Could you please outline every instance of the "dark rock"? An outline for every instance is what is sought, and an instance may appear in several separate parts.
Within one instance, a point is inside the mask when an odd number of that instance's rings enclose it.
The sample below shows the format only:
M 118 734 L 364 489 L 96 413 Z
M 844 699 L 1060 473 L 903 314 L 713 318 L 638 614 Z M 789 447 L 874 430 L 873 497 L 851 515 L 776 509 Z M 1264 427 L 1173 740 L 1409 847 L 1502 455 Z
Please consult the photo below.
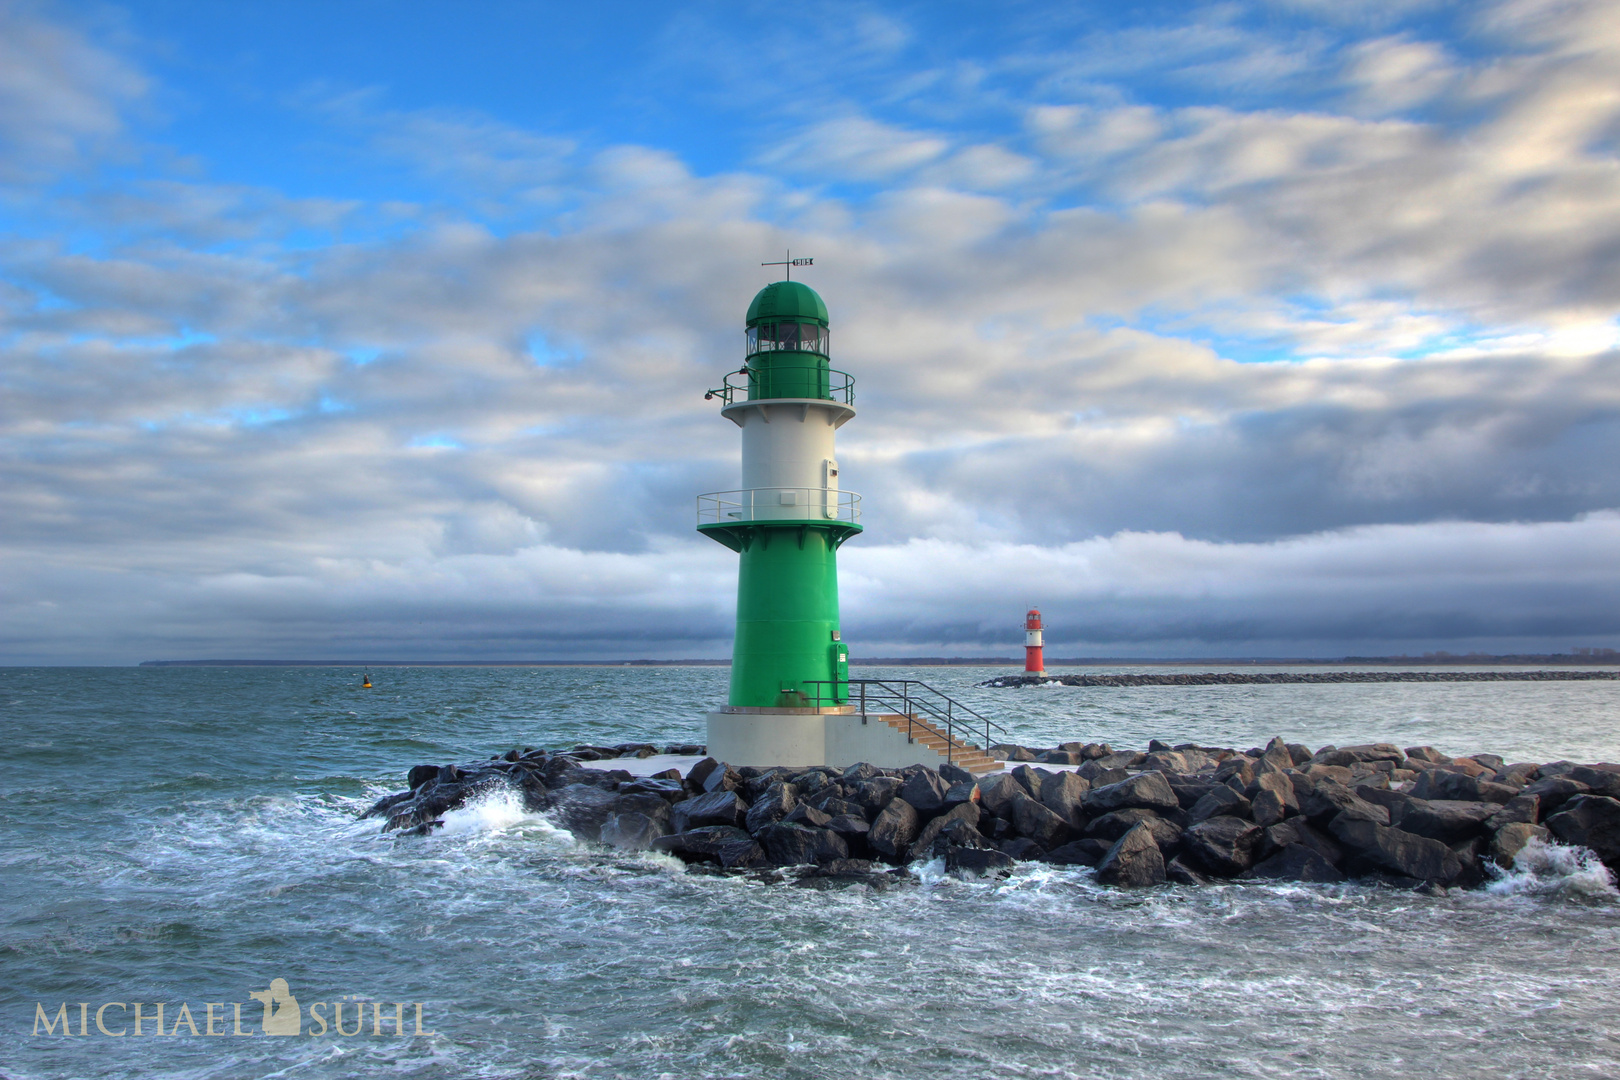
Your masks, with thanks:
M 1144 887 L 1166 882 L 1165 860 L 1151 831 L 1145 824 L 1139 824 L 1113 844 L 1097 865 L 1096 877 L 1100 883 L 1124 887 Z
M 652 850 L 670 853 L 686 862 L 714 863 L 727 868 L 762 865 L 765 857 L 762 848 L 744 830 L 724 825 L 702 827 L 657 838 L 650 843 Z
M 615 812 L 614 803 L 620 798 L 616 793 L 592 786 L 576 784 L 564 787 L 553 794 L 553 815 L 557 822 L 584 839 L 594 842 L 600 841 L 600 830 L 607 818 Z
M 1582 765 L 1570 770 L 1564 777 L 1569 780 L 1587 785 L 1591 794 L 1620 799 L 1620 773 Z
M 1260 790 L 1251 804 L 1250 815 L 1257 824 L 1263 827 L 1279 823 L 1287 817 L 1288 809 L 1281 797 L 1274 790 Z
M 1034 768 L 1028 765 L 1022 765 L 1011 770 L 1009 775 L 1019 782 L 1026 792 L 1033 798 L 1037 798 L 1043 782 L 1051 773 L 1047 770 Z
M 1547 843 L 1551 838 L 1550 830 L 1544 826 L 1521 822 L 1513 822 L 1503 825 L 1493 836 L 1489 850 L 1489 854 L 1498 865 L 1505 868 L 1511 867 L 1520 851 L 1533 839 L 1539 839 Z
M 1331 823 L 1330 831 L 1348 851 L 1378 866 L 1420 881 L 1437 881 L 1444 884 L 1456 878 L 1462 869 L 1460 861 L 1447 845 L 1438 841 L 1342 814 Z
M 973 783 L 976 779 L 971 772 L 955 764 L 948 763 L 940 766 L 937 770 L 940 776 L 950 785 L 962 783 Z
M 1112 846 L 1113 843 L 1092 838 L 1088 838 L 1075 841 L 1050 850 L 1042 860 L 1053 865 L 1063 865 L 1096 866 Z
M 1254 780 L 1256 775 L 1253 760 L 1241 755 L 1223 761 L 1217 768 L 1213 778 L 1218 782 L 1229 784 L 1241 795 Z
M 1041 752 L 1036 756 L 1036 761 L 1044 764 L 1077 765 L 1081 764 L 1082 760 L 1079 754 L 1068 751 L 1054 749 Z
M 676 756 L 689 756 L 706 754 L 706 747 L 699 744 L 673 744 L 666 747 L 664 752 L 669 755 Z
M 1176 794 L 1181 808 L 1189 810 L 1197 804 L 1201 797 L 1217 786 L 1211 779 L 1185 776 L 1167 775 L 1166 779 Z
M 1283 848 L 1293 844 L 1299 844 L 1310 848 L 1331 863 L 1337 865 L 1343 858 L 1343 851 L 1336 842 L 1313 827 L 1302 817 L 1296 817 L 1265 829 L 1261 841 L 1254 850 L 1256 859 L 1269 858 Z
M 906 779 L 900 791 L 900 797 L 904 799 L 924 818 L 944 811 L 949 784 L 937 773 L 930 770 L 916 772 Z
M 655 755 L 659 752 L 656 747 L 650 744 L 624 743 L 614 747 L 620 757 L 630 757 L 641 759 Z
M 849 858 L 848 845 L 841 836 L 827 828 L 810 827 L 788 822 L 782 822 L 766 826 L 756 838 L 774 865 L 789 866 L 817 863 L 823 859 Z
M 1179 856 L 1166 863 L 1166 878 L 1168 882 L 1181 885 L 1192 886 L 1208 885 L 1207 879 Z
M 945 813 L 930 820 L 920 828 L 911 844 L 912 858 L 929 858 L 934 852 L 935 842 L 945 828 L 953 822 L 960 821 L 964 822 L 976 831 L 980 815 L 980 809 L 976 804 L 962 803 Z
M 1544 819 L 1558 811 L 1565 802 L 1577 795 L 1590 793 L 1590 788 L 1586 785 L 1565 776 L 1546 776 L 1528 785 L 1519 792 L 1520 796 L 1533 795 L 1538 798 L 1540 815 Z
M 1146 761 L 1146 753 L 1131 751 L 1116 751 L 1094 759 L 1097 765 L 1105 770 L 1112 769 L 1126 769 L 1140 767 Z
M 1452 844 L 1472 837 L 1478 834 L 1484 822 L 1501 809 L 1499 804 L 1445 800 L 1409 803 L 1392 816 L 1391 825 L 1407 832 Z
M 801 802 L 781 820 L 787 823 L 797 824 L 815 828 L 827 828 L 832 816 L 807 803 Z
M 1292 769 L 1294 762 L 1291 751 L 1281 737 L 1274 737 L 1268 744 L 1262 756 L 1263 760 L 1269 761 L 1279 770 Z
M 1287 816 L 1298 813 L 1301 808 L 1292 777 L 1280 771 L 1257 775 L 1253 783 L 1244 793 L 1253 802 L 1263 792 L 1269 791 L 1276 795 Z
M 965 848 L 952 846 L 946 849 L 945 856 L 947 870 L 966 875 L 1004 877 L 1012 873 L 1015 868 L 1014 858 L 996 849 Z
M 906 861 L 919 827 L 919 820 L 915 809 L 902 798 L 894 797 L 872 822 L 868 837 L 868 843 L 875 852 L 892 862 L 898 863 Z
M 1052 775 L 1043 781 L 1038 797 L 1041 804 L 1069 824 L 1071 828 L 1079 829 L 1084 825 L 1085 817 L 1082 807 L 1083 800 L 1090 788 L 1089 782 L 1070 771 L 1063 771 Z
M 1086 743 L 1080 749 L 1081 757 L 1087 761 L 1091 761 L 1106 757 L 1114 752 L 1108 743 Z M 1065 744 L 1064 749 L 1072 748 Z
M 1088 780 L 1094 788 L 1120 782 L 1130 775 L 1123 769 L 1111 769 L 1102 767 L 1094 760 L 1088 760 L 1081 765 L 1077 772 L 1082 777 Z
M 639 812 L 621 812 L 609 816 L 603 823 L 600 830 L 600 841 L 606 845 L 632 851 L 646 850 L 651 847 L 653 841 L 670 833 L 665 820 L 658 820 Z
M 1120 782 L 1092 789 L 1083 798 L 1083 809 L 1089 814 L 1104 814 L 1112 811 L 1134 807 L 1150 809 L 1179 809 L 1179 801 L 1163 774 L 1156 772 L 1143 772 Z
M 864 847 L 866 838 L 870 830 L 870 826 L 863 816 L 847 815 L 841 815 L 831 818 L 826 826 L 845 838 L 846 842 L 854 846 L 858 844 Z
M 1139 808 L 1130 808 L 1105 815 L 1092 821 L 1087 830 L 1087 835 L 1113 843 L 1139 824 L 1145 824 L 1154 836 L 1162 850 L 1168 850 L 1180 841 L 1183 832 L 1182 828 L 1151 810 Z
M 1486 828 L 1491 831 L 1497 831 L 1509 824 L 1516 823 L 1537 824 L 1540 819 L 1540 798 L 1535 795 L 1519 795 L 1500 807 L 1495 814 L 1486 821 Z
M 903 782 L 897 778 L 879 776 L 857 783 L 849 789 L 848 796 L 851 800 L 860 804 L 865 810 L 869 818 L 884 809 L 892 799 L 897 796 Z
M 1345 880 L 1344 876 L 1334 865 L 1313 849 L 1300 844 L 1290 844 L 1238 876 L 1244 880 L 1289 880 L 1314 883 L 1333 883 Z
M 1301 801 L 1301 811 L 1313 825 L 1324 826 L 1341 817 L 1368 822 L 1386 827 L 1390 820 L 1389 811 L 1383 807 L 1363 800 L 1348 788 L 1332 780 L 1322 780 L 1317 783 L 1310 796 Z
M 1013 823 L 1019 835 L 1033 839 L 1047 849 L 1059 846 L 1074 838 L 1074 831 L 1068 822 L 1034 799 L 1027 796 L 1014 799 L 1011 806 Z
M 685 779 L 687 784 L 701 791 L 705 782 L 713 771 L 721 767 L 719 762 L 712 758 L 704 758 L 692 766 Z
M 614 814 L 639 813 L 668 824 L 672 818 L 672 806 L 663 796 L 639 792 L 625 792 L 622 788 L 609 804 L 609 811 Z
M 1191 862 L 1214 875 L 1222 877 L 1234 877 L 1253 865 L 1253 851 L 1262 839 L 1262 830 L 1252 822 L 1231 816 L 1221 815 L 1199 822 L 1187 829 L 1183 835 L 1184 852 Z
M 702 783 L 702 787 L 705 793 L 713 793 L 719 791 L 735 791 L 743 785 L 743 778 L 737 770 L 728 766 L 723 766 L 719 769 L 712 770 Z
M 1405 792 L 1379 787 L 1369 784 L 1359 784 L 1353 788 L 1353 793 L 1366 801 L 1383 807 L 1389 812 L 1391 823 L 1395 821 L 1402 809 L 1409 804 L 1425 805 L 1427 800 L 1416 798 Z
M 993 745 L 986 751 L 992 758 L 1003 761 L 1034 761 L 1037 754 L 1031 749 L 1014 744 L 1001 743 Z
M 863 762 L 847 767 L 841 775 L 844 782 L 852 784 L 869 780 L 880 774 L 874 766 Z
M 1010 840 L 1004 841 L 995 846 L 1000 850 L 1017 861 L 1042 861 L 1046 856 L 1046 851 L 1037 842 L 1025 837 L 1016 837 Z
M 621 783 L 618 790 L 622 793 L 641 793 L 655 795 L 671 802 L 680 801 L 686 797 L 684 786 L 679 779 L 674 780 L 653 778 L 640 778 L 625 783 Z
M 1489 850 L 1489 844 L 1485 839 L 1475 836 L 1451 845 L 1451 850 L 1457 857 L 1461 865 L 1460 873 L 1449 883 L 1464 888 L 1474 888 L 1484 883 L 1486 874 L 1482 858 Z
M 756 833 L 767 825 L 780 821 L 797 806 L 797 789 L 790 783 L 777 782 L 771 784 L 748 809 L 745 820 L 746 829 L 751 833 Z
M 1293 760 L 1293 765 L 1297 767 L 1305 764 L 1313 756 L 1311 751 L 1302 744 L 1287 744 L 1287 748 Z
M 415 796 L 413 792 L 409 791 L 381 797 L 367 810 L 358 816 L 362 819 L 379 816 L 393 816 L 387 813 L 394 807 L 412 800 Z
M 1514 788 L 1440 768 L 1425 770 L 1414 782 L 1409 794 L 1419 799 L 1479 802 L 1483 801 L 1504 804 L 1518 793 Z
M 1012 800 L 1019 795 L 1028 796 L 1028 791 L 1010 774 L 1004 773 L 987 777 L 979 781 L 980 804 L 985 810 L 1002 817 L 1010 817 Z
M 865 808 L 860 803 L 842 798 L 833 797 L 824 799 L 818 799 L 810 804 L 830 816 L 846 815 L 866 818 Z
M 1584 847 L 1592 851 L 1607 864 L 1620 863 L 1620 800 L 1606 796 L 1584 794 L 1574 796 L 1565 802 L 1559 812 L 1546 819 L 1545 825 L 1557 838 L 1567 844 Z
M 1242 795 L 1224 784 L 1217 784 L 1210 787 L 1206 794 L 1189 810 L 1189 817 L 1194 823 L 1219 815 L 1224 815 L 1247 818 L 1253 810 L 1250 801 Z
M 673 827 L 677 833 L 710 826 L 725 826 L 740 827 L 745 822 L 748 808 L 734 790 L 721 789 L 674 804 L 673 810 Z
M 966 781 L 952 784 L 946 793 L 945 804 L 947 808 L 967 803 L 979 804 L 981 796 L 976 781 Z
M 430 780 L 437 780 L 439 773 L 439 767 L 430 765 L 419 765 L 409 770 L 407 777 L 407 786 L 414 790 Z

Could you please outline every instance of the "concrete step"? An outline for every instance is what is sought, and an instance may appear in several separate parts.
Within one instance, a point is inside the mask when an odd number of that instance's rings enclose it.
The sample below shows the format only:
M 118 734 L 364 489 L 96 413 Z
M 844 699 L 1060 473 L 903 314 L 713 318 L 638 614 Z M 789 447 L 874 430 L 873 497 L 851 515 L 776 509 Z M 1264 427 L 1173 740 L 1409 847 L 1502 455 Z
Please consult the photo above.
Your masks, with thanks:
M 877 714 L 877 718 L 903 734 L 909 734 L 913 742 L 927 747 L 942 756 L 948 753 L 953 763 L 977 775 L 1000 770 L 1005 764 L 989 756 L 977 746 L 948 738 L 945 733 L 931 723 L 920 717 L 901 714 Z

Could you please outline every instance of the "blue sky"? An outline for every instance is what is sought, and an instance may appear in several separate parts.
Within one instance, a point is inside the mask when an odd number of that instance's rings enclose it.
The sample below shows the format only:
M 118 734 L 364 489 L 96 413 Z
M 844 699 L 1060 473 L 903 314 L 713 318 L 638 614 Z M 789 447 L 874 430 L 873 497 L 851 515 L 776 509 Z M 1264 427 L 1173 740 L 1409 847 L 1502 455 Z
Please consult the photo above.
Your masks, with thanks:
M 857 376 L 861 414 L 839 436 L 846 483 L 864 494 L 868 532 L 844 551 L 846 634 L 857 654 L 1010 653 L 1023 608 L 1040 603 L 1060 655 L 1295 655 L 1620 645 L 1620 475 L 1620 10 L 1605 2 L 1163 4 L 766 4 L 0 3 L 0 662 L 115 662 L 193 655 L 543 658 L 724 655 L 729 647 L 732 556 L 692 532 L 692 495 L 736 486 L 736 437 L 701 395 L 740 360 L 741 314 L 783 249 L 817 258 L 807 275 L 831 307 L 837 365 Z

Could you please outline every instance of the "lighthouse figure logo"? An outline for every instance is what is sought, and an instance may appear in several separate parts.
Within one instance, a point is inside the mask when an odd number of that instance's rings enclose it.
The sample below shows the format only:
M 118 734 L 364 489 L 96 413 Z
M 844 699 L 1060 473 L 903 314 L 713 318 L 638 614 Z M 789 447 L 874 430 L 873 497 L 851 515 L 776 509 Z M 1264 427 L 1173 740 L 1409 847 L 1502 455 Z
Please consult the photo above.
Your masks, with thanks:
M 302 1030 L 302 1015 L 301 1008 L 290 990 L 288 982 L 281 978 L 274 978 L 267 991 L 252 991 L 248 996 L 263 1003 L 264 1013 L 261 1028 L 265 1035 L 300 1035 Z

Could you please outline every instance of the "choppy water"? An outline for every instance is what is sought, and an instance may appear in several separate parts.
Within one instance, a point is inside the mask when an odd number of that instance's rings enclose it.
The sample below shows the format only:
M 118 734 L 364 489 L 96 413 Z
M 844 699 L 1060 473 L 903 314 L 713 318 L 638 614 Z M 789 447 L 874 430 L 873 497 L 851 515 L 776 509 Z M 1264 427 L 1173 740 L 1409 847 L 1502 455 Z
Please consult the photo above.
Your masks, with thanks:
M 687 873 L 669 859 L 615 857 L 585 847 L 500 799 L 456 813 L 445 832 L 423 841 L 386 838 L 353 814 L 416 763 L 480 757 L 514 745 L 701 740 L 701 713 L 724 695 L 723 668 L 376 670 L 371 692 L 347 669 L 0 669 L 0 1073 L 7 1077 L 1168 1077 L 1609 1077 L 1620 1075 L 1620 903 L 1600 872 L 1554 850 L 1537 867 L 1482 892 L 1431 898 L 1356 886 L 1232 886 L 1129 894 L 1095 888 L 1089 872 L 1029 867 L 1003 884 L 967 884 L 929 873 L 923 887 L 884 894 L 812 892 Z M 1276 734 L 1313 745 L 1380 739 L 1531 760 L 1620 758 L 1620 683 L 978 690 L 988 669 L 909 669 L 1007 722 L 1020 742 L 1081 738 L 1139 747 L 1150 737 L 1249 747 Z M 79 1002 L 167 1002 L 169 1022 L 180 1003 L 243 1002 L 248 1031 L 260 1010 L 247 996 L 280 976 L 304 1004 L 356 999 L 424 1003 L 425 1036 L 298 1037 L 103 1037 L 31 1036 L 36 1006 Z

